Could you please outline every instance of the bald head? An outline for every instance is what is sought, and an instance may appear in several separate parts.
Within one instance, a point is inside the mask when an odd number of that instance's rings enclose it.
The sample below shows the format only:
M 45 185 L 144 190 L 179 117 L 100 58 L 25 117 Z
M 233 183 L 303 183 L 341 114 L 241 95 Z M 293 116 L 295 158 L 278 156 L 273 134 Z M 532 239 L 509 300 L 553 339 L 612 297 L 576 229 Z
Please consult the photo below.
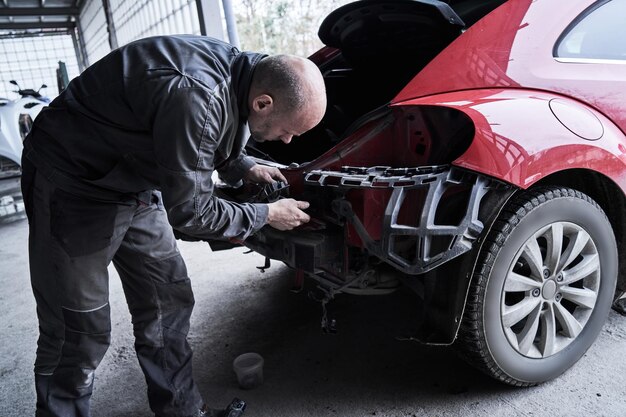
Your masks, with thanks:
M 255 68 L 251 89 L 259 93 L 266 93 L 273 97 L 278 111 L 298 111 L 313 104 L 317 101 L 325 100 L 325 89 L 323 79 L 318 67 L 309 60 L 301 57 L 290 55 L 277 55 L 267 57 L 260 61 Z
M 255 68 L 249 94 L 249 101 L 250 115 L 249 120 L 251 133 L 258 140 L 282 140 L 286 142 L 290 141 L 292 136 L 302 134 L 319 123 L 325 113 L 326 105 L 326 97 L 324 80 L 317 66 L 309 60 L 301 57 L 290 55 L 276 55 L 265 58 L 259 62 Z M 259 138 L 259 128 L 268 128 L 267 123 L 274 124 L 281 124 L 286 133 L 283 138 L 278 132 L 277 138 L 268 133 Z

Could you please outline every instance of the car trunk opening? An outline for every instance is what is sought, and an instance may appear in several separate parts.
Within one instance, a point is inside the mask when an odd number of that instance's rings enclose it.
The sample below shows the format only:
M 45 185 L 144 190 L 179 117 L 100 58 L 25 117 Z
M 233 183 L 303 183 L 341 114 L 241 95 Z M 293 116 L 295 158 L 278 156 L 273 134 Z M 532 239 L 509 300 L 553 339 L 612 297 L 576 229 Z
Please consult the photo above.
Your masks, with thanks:
M 440 52 L 462 33 L 465 17 L 472 23 L 504 1 L 482 1 L 472 0 L 444 2 L 433 0 L 361 0 L 341 7 L 330 14 L 321 25 L 318 36 L 328 47 L 312 57 L 324 75 L 328 101 L 326 114 L 319 125 L 305 134 L 295 139 L 287 146 L 280 142 L 249 143 L 249 153 L 254 156 L 275 161 L 287 165 L 293 163 L 303 164 L 312 161 L 347 138 L 361 126 L 388 113 L 388 103 L 414 76 Z
M 267 226 L 244 241 L 246 246 L 268 258 L 280 260 L 296 270 L 298 287 L 306 276 L 317 282 L 316 290 L 324 312 L 322 326 L 325 331 L 334 331 L 326 317 L 326 305 L 337 293 L 363 294 L 388 294 L 403 285 L 413 289 L 420 298 L 431 300 L 433 290 L 445 295 L 435 302 L 444 305 L 429 324 L 444 328 L 446 342 L 457 332 L 459 312 L 450 306 L 466 293 L 466 287 L 452 276 L 470 259 L 475 243 L 497 212 L 494 208 L 513 192 L 509 186 L 482 175 L 452 166 L 452 162 L 466 151 L 475 135 L 474 123 L 464 112 L 442 105 L 387 105 L 415 75 L 462 32 L 460 17 L 471 25 L 503 1 L 478 0 L 441 2 L 433 0 L 415 1 L 373 1 L 365 0 L 339 8 L 326 19 L 320 30 L 320 38 L 329 46 L 311 58 L 324 73 L 328 98 L 328 110 L 320 125 L 286 145 L 275 142 L 258 143 L 247 153 L 266 161 L 275 161 L 288 180 L 279 191 L 267 186 L 255 195 L 271 196 L 262 202 L 288 197 L 310 202 L 310 222 L 290 231 L 280 231 Z
M 267 227 L 246 240 L 245 245 L 269 258 L 278 259 L 328 285 L 353 289 L 356 282 L 360 288 L 387 290 L 388 282 L 380 271 L 382 265 L 408 275 L 422 275 L 469 251 L 484 228 L 483 220 L 487 215 L 481 211 L 483 198 L 493 193 L 502 193 L 506 187 L 490 178 L 451 166 L 452 162 L 465 152 L 474 138 L 475 128 L 471 119 L 459 110 L 441 105 L 387 105 L 408 81 L 461 33 L 463 23 L 448 4 L 434 0 L 381 2 L 367 0 L 345 6 L 332 13 L 321 26 L 320 36 L 331 49 L 322 50 L 314 59 L 324 74 L 329 102 L 327 113 L 319 126 L 287 145 L 277 142 L 255 143 L 248 153 L 266 161 L 274 161 L 289 181 L 283 196 L 310 202 L 310 222 L 293 231 L 283 232 Z M 489 8 L 466 7 L 472 22 Z M 477 5 L 477 1 L 452 3 L 456 6 Z M 485 2 L 492 10 L 497 2 Z M 280 197 L 267 190 L 261 194 Z

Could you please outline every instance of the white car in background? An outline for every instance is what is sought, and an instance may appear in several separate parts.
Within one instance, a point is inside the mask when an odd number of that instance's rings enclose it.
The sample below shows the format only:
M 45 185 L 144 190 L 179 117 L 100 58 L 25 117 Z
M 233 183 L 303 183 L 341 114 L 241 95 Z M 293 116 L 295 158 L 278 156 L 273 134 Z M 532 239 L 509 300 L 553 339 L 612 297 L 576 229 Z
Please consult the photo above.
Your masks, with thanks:
M 0 98 L 0 179 L 16 177 L 21 174 L 21 156 L 24 139 L 32 127 L 33 121 L 46 104 L 50 101 L 39 93 L 42 88 L 46 88 L 45 84 L 41 86 L 39 90 L 27 89 L 22 90 L 14 80 L 11 80 L 11 84 L 15 84 L 18 88 L 17 92 L 21 97 L 15 100 L 11 100 L 4 98 Z
M 34 120 L 39 113 L 50 100 L 40 94 L 40 90 L 47 85 L 42 85 L 39 90 L 27 89 L 22 90 L 16 81 L 11 80 L 11 84 L 17 86 L 20 98 L 13 100 L 5 98 L 0 98 L 0 223 L 11 221 L 24 217 L 24 207 L 20 187 L 21 165 L 21 157 L 24 139 L 31 129 Z

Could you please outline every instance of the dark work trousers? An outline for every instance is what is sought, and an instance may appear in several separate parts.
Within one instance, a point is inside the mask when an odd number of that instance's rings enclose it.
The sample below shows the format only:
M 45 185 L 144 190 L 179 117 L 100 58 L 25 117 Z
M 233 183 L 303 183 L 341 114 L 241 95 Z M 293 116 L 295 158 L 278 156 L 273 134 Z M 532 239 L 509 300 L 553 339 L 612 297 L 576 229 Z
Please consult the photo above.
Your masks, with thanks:
M 136 353 L 147 382 L 150 407 L 157 416 L 189 416 L 197 413 L 203 401 L 192 379 L 192 354 L 186 338 L 194 300 L 184 261 L 179 252 L 158 192 L 146 192 L 116 203 L 98 201 L 72 195 L 61 190 L 39 173 L 26 161 L 23 168 L 22 187 L 30 228 L 29 244 L 31 283 L 36 301 L 40 332 L 35 363 L 35 380 L 37 396 L 36 416 L 90 416 L 89 406 L 95 371 L 110 343 L 110 315 L 107 267 L 112 260 L 120 276 L 133 323 Z

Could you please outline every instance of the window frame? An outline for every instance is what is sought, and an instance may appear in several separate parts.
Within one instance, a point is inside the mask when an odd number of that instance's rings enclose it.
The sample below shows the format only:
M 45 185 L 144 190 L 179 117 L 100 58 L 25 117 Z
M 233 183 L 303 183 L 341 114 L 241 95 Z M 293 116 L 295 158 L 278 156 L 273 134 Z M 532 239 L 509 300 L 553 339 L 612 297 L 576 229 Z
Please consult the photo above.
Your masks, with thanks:
M 586 8 L 564 29 L 557 39 L 553 47 L 552 53 L 553 57 L 557 62 L 566 63 L 580 63 L 603 64 L 626 65 L 626 58 L 622 59 L 591 58 L 579 57 L 562 57 L 558 56 L 558 49 L 561 44 L 576 26 L 592 13 L 608 3 L 612 0 L 599 0 Z

